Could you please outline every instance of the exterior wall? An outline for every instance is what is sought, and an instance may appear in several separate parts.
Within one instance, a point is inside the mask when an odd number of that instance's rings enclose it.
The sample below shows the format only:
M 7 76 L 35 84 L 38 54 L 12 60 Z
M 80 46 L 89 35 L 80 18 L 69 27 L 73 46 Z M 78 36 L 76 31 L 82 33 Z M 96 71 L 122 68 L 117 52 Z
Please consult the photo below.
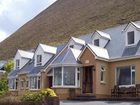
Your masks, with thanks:
M 25 74 L 21 74 L 23 75 L 19 75 L 18 82 L 18 90 L 17 88 L 18 92 L 18 95 L 22 95 L 25 94 L 28 89 L 26 86 L 27 75 Z M 23 87 L 21 87 L 21 81 L 22 79 L 24 83 L 23 82 Z
M 84 67 L 87 66 L 94 66 L 96 69 L 96 61 L 94 56 L 88 48 L 87 47 L 80 58 L 80 60 L 82 64 Z M 93 71 L 93 93 L 95 96 L 96 92 L 96 71 L 97 70 Z M 82 85 L 82 81 L 83 81 L 81 77 L 81 85 Z M 83 77 L 83 72 L 82 75 Z M 83 86 L 81 86 L 81 87 L 82 87 Z
M 96 60 L 96 95 L 100 97 L 109 96 L 110 94 L 109 83 L 110 85 L 110 78 L 108 77 L 110 77 L 109 73 L 110 71 L 108 62 L 100 61 L 101 60 Z M 103 82 L 100 81 L 101 75 L 101 66 L 104 66 L 106 71 L 105 72 L 105 76 L 104 74 L 105 78 L 105 81 Z
M 135 66 L 135 84 L 140 84 L 140 75 L 139 77 L 140 71 L 140 59 L 139 58 L 137 59 L 131 60 L 121 61 L 113 62 L 109 64 L 110 72 L 110 89 L 114 87 L 113 86 L 115 85 L 116 78 L 115 80 L 115 73 L 116 67 L 124 66 L 133 65 Z
M 93 95 L 97 96 L 98 97 L 102 97 L 110 95 L 109 84 L 110 83 L 109 78 L 110 74 L 109 76 L 109 66 L 108 62 L 100 61 L 101 60 L 96 60 L 95 57 L 91 51 L 90 51 L 87 47 L 80 58 L 80 60 L 84 67 L 87 66 L 94 66 L 95 70 L 93 70 Z M 100 74 L 101 66 L 104 66 L 106 70 L 105 73 L 105 83 L 101 83 L 100 78 Z
M 42 55 L 42 66 L 48 62 L 49 60 L 53 55 L 54 54 L 51 54 L 45 53 L 41 47 L 42 46 L 38 46 L 37 50 L 36 50 L 35 54 L 34 58 L 35 56 L 35 68 L 37 64 L 36 65 L 37 59 L 36 60 L 37 56 L 38 55 Z
M 48 88 L 48 84 L 49 86 L 48 82 L 47 73 L 46 72 L 42 72 L 41 75 L 41 82 L 42 80 L 41 85 L 41 89 L 45 89 Z
M 80 94 L 81 90 L 80 88 L 75 88 L 77 89 L 73 88 L 53 88 L 53 89 L 56 93 L 58 97 L 62 100 L 68 99 L 75 96 L 77 94 L 79 94 Z M 76 94 L 75 94 L 75 93 L 76 93 Z

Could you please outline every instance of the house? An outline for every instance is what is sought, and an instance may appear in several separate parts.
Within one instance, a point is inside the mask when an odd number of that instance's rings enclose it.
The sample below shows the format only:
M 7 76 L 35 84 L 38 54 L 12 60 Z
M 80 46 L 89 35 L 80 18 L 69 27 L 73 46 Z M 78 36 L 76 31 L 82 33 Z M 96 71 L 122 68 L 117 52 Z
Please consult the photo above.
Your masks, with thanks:
M 82 36 L 78 38 L 71 37 L 71 38 L 65 46 L 54 47 L 46 45 L 39 44 L 35 52 L 34 53 L 34 57 L 29 60 L 24 66 L 20 68 L 19 72 L 16 74 L 19 79 L 20 84 L 18 85 L 21 89 L 17 90 L 19 94 L 23 92 L 24 94 L 25 90 L 36 91 L 50 87 L 53 88 L 60 98 L 61 99 L 65 99 L 79 95 L 91 95 L 95 96 L 99 98 L 105 97 L 109 97 L 111 94 L 111 90 L 116 84 L 120 87 L 135 87 L 136 84 L 140 84 L 140 76 L 139 78 L 140 70 L 139 72 L 140 66 L 139 67 L 140 58 L 140 21 L 135 22 L 131 22 L 127 24 L 121 25 L 106 29 L 101 31 L 97 30 L 95 32 Z M 45 55 L 43 58 L 43 54 Z
M 7 62 L 3 60 L 1 60 L 0 63 L 0 80 L 1 80 L 3 76 L 6 71 L 4 70 L 4 66 Z

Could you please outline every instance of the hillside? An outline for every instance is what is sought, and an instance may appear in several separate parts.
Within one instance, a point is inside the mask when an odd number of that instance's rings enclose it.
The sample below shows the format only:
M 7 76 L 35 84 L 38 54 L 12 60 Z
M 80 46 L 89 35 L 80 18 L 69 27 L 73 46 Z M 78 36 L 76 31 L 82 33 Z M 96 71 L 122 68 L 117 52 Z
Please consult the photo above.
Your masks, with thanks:
M 21 49 L 28 50 L 36 47 L 38 43 L 42 43 L 46 44 L 55 45 L 59 44 L 64 43 L 68 40 L 70 36 L 74 36 L 77 37 L 82 34 L 93 32 L 96 29 L 102 29 L 120 24 L 126 23 L 130 21 L 133 21 L 140 20 L 140 0 L 59 0 L 42 12 L 19 29 L 12 35 L 0 44 L 0 59 L 8 59 L 14 56 L 15 53 L 17 49 Z

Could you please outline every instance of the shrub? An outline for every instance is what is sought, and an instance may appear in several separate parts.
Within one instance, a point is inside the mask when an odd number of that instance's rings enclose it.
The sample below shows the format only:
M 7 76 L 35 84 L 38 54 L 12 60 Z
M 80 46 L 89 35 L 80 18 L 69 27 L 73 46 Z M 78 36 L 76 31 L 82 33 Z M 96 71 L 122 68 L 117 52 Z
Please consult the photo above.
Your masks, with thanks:
M 24 95 L 21 99 L 23 101 L 38 101 L 36 102 L 40 101 L 44 101 L 46 97 L 55 97 L 56 96 L 55 92 L 51 89 L 47 88 L 49 89 L 43 90 L 42 91 L 37 93 L 33 93 L 29 92 Z

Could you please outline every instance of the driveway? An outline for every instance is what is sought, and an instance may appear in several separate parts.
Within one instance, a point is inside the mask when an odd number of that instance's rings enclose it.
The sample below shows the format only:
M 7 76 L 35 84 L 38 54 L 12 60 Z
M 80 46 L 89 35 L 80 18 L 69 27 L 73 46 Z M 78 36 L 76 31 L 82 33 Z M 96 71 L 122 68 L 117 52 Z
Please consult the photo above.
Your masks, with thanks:
M 112 101 L 89 101 L 85 102 L 75 101 L 62 101 L 61 100 L 60 105 L 140 105 L 140 102 L 126 102 Z

